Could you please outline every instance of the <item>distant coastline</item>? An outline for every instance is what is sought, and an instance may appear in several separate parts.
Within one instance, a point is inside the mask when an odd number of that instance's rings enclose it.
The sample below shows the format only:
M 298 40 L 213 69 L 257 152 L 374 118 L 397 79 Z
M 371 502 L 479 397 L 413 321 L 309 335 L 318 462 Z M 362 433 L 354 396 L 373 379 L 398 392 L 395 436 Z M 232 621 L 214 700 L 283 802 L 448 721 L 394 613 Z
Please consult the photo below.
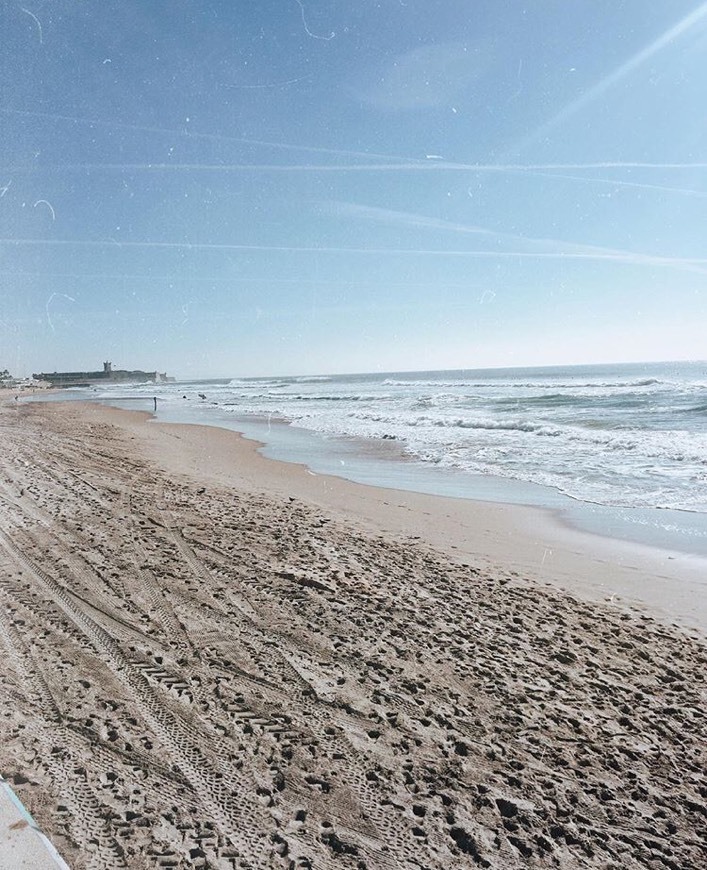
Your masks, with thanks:
M 32 376 L 34 380 L 46 383 L 53 387 L 77 387 L 123 383 L 141 383 L 147 381 L 157 383 L 171 383 L 176 380 L 165 373 L 154 371 L 147 372 L 140 370 L 114 370 L 111 362 L 105 361 L 102 370 L 77 372 L 46 372 L 36 373 Z

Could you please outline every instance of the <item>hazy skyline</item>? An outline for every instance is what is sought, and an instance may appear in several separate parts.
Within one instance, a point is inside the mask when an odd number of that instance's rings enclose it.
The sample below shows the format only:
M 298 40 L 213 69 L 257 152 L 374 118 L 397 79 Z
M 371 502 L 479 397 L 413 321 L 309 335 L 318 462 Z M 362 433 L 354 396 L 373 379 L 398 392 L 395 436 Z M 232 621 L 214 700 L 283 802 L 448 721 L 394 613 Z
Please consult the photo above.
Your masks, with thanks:
M 705 358 L 707 313 L 707 125 L 707 3 L 575 2 L 570 8 L 556 0 L 528 10 L 522 3 L 402 0 L 358 3 L 269 0 L 249 9 L 225 2 L 125 2 L 78 6 L 65 0 L 37 0 L 0 9 L 3 49 L 0 114 L 0 366 L 21 375 L 41 370 L 97 368 L 107 358 L 118 367 L 166 370 L 179 377 L 390 371 Z

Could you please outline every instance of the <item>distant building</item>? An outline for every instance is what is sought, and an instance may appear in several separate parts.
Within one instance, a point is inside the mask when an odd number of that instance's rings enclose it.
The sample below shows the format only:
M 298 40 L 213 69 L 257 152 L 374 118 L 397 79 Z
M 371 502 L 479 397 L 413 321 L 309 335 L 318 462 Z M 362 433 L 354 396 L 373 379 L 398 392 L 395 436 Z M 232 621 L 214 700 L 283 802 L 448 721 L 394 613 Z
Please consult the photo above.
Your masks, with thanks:
M 33 389 L 40 386 L 40 384 L 29 378 L 19 378 L 13 377 L 7 369 L 0 371 L 0 389 L 11 389 L 21 391 L 27 389 Z
M 166 373 L 161 373 L 156 371 L 148 372 L 137 370 L 114 370 L 111 362 L 103 362 L 103 371 L 83 372 L 71 372 L 33 373 L 33 379 L 46 382 L 55 387 L 72 387 L 121 382 L 141 383 L 146 381 L 155 383 L 168 382 L 173 382 L 174 378 L 168 377 Z

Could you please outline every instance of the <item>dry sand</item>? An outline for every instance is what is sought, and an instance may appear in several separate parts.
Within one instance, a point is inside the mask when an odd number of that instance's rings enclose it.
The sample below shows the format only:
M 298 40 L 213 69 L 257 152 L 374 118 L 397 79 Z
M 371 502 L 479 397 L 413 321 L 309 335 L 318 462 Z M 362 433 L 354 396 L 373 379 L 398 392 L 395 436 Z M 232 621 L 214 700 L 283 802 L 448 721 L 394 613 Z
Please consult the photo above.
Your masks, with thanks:
M 361 487 L 262 459 L 248 442 L 224 431 L 146 424 L 146 416 L 87 406 L 0 406 L 0 770 L 72 867 L 451 868 L 461 867 L 698 868 L 707 865 L 704 695 L 705 645 L 698 635 L 670 624 L 669 595 L 638 610 L 597 600 L 626 584 L 634 594 L 669 581 L 657 571 L 648 585 L 646 553 L 624 547 L 619 566 L 597 544 L 596 555 L 581 553 L 580 539 L 518 511 Z M 574 596 L 541 580 L 578 585 Z

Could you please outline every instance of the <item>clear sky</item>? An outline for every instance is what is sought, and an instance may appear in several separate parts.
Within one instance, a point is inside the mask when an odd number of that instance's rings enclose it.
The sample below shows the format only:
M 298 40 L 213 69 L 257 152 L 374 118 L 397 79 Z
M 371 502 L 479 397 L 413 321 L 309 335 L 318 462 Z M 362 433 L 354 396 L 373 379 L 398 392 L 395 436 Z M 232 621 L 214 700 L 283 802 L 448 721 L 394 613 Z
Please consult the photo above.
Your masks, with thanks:
M 7 0 L 0 8 L 0 366 L 20 375 L 39 370 L 96 369 L 108 358 L 118 367 L 166 370 L 182 378 L 706 358 L 707 348 L 707 3 L 639 0 L 263 0 L 247 4 L 226 0 Z

